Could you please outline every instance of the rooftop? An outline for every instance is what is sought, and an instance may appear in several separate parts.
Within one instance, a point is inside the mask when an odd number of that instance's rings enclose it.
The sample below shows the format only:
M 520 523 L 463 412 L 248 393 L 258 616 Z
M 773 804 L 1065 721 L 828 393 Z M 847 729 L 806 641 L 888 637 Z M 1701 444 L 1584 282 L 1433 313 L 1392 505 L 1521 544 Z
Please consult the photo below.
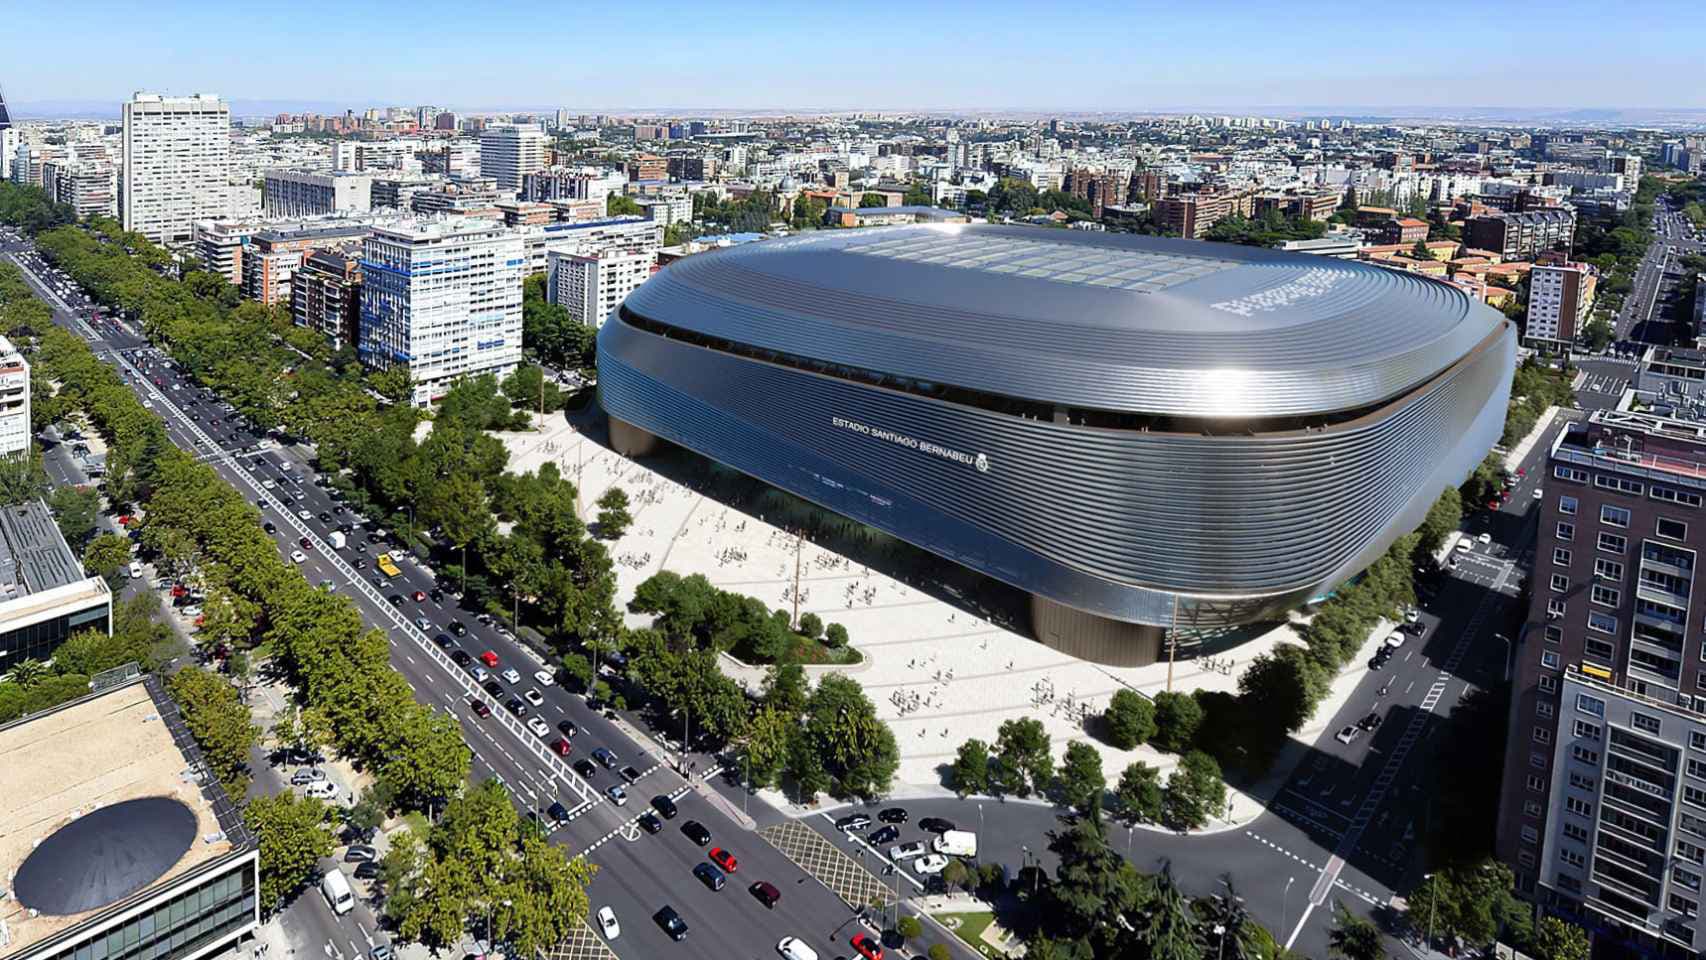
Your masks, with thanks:
M 64 539 L 44 502 L 33 500 L 25 503 L 0 509 L 0 604 L 5 601 L 82 581 L 85 575 L 77 559 Z
M 1706 487 L 1706 424 L 1626 411 L 1598 410 L 1585 422 L 1570 422 L 1554 442 L 1552 454 L 1553 459 L 1694 487 Z
M 63 871 L 93 875 L 100 854 L 122 845 L 132 821 L 89 815 L 128 801 L 154 799 L 168 802 L 124 809 L 172 809 L 173 828 L 182 831 L 180 808 L 194 819 L 187 849 L 176 843 L 151 844 L 152 860 L 138 863 L 129 844 L 114 864 L 102 902 L 70 914 L 32 913 L 15 896 L 0 900 L 0 917 L 11 936 L 11 951 L 65 931 L 118 898 L 150 888 L 234 850 L 247 841 L 237 814 L 216 787 L 203 788 L 199 760 L 173 706 L 151 679 L 118 687 L 0 728 L 0 885 L 16 890 L 18 870 L 32 854 L 61 847 L 69 860 Z

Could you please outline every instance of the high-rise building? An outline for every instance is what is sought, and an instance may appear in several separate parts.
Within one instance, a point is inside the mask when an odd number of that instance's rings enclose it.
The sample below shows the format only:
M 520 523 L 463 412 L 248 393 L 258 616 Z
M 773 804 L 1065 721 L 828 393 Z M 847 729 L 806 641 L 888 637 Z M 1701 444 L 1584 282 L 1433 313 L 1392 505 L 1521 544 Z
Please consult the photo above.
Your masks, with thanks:
M 620 192 L 627 180 L 621 171 L 592 168 L 576 168 L 550 167 L 527 175 L 524 179 L 524 198 L 531 201 L 576 200 L 593 200 L 604 203 L 611 192 Z
M 264 172 L 263 209 L 266 216 L 278 218 L 298 218 L 370 212 L 373 176 L 367 174 L 337 171 L 332 173 L 274 168 Z
M 1530 288 L 1524 339 L 1532 345 L 1566 350 L 1583 330 L 1593 301 L 1597 278 L 1593 267 L 1583 263 L 1535 265 L 1530 272 Z
M 441 396 L 458 377 L 488 373 L 506 375 L 520 363 L 522 347 L 522 289 L 526 260 L 521 234 L 488 220 L 471 217 L 438 217 L 376 228 L 364 243 L 362 258 L 362 303 L 357 346 L 363 363 L 379 369 L 406 366 L 413 384 L 413 403 L 424 406 Z
M 308 255 L 292 277 L 291 286 L 292 318 L 297 325 L 318 331 L 337 347 L 355 346 L 359 328 L 362 272 L 359 259 L 333 251 L 314 251 Z
M 1516 870 L 1517 884 L 1542 906 L 1637 943 L 1650 955 L 1696 956 L 1706 940 L 1700 906 L 1706 878 L 1706 670 L 1698 669 L 1698 626 L 1706 616 L 1706 590 L 1694 591 L 1694 570 L 1706 545 L 1706 447 L 1696 423 L 1621 411 L 1595 411 L 1586 422 L 1568 423 L 1550 448 L 1539 518 L 1531 609 L 1514 651 L 1515 673 L 1496 841 L 1498 854 Z
M 291 302 L 293 276 L 314 251 L 344 248 L 354 249 L 371 230 L 363 220 L 331 225 L 260 231 L 253 234 L 241 258 L 242 290 L 244 297 L 268 305 Z
M 1466 247 L 1496 252 L 1505 260 L 1533 259 L 1546 252 L 1559 251 L 1567 254 L 1572 250 L 1576 221 L 1574 212 L 1566 208 L 1545 208 L 1532 210 L 1477 216 L 1467 219 L 1463 229 L 1463 241 Z
M 30 366 L 21 353 L 6 337 L 0 335 L 0 456 L 7 457 L 28 453 L 32 446 Z
M 123 107 L 123 169 L 120 199 L 123 228 L 141 233 L 158 244 L 190 241 L 195 221 L 226 215 L 229 203 L 230 143 L 230 106 L 213 95 L 200 94 L 188 97 L 170 97 L 138 92 Z
M 56 159 L 44 161 L 42 168 L 42 187 L 53 201 L 72 207 L 79 217 L 103 216 L 112 218 L 117 212 L 117 172 L 109 161 L 102 159 Z
M 602 325 L 605 319 L 627 295 L 644 283 L 656 268 L 657 250 L 612 249 L 587 255 L 567 254 L 552 251 L 549 255 L 547 292 L 549 301 L 562 305 L 575 322 L 596 328 Z
M 0 91 L 0 180 L 11 180 L 11 167 L 13 156 L 17 148 L 18 138 L 17 132 L 13 127 L 2 89 Z
M 522 190 L 524 177 L 545 167 L 545 155 L 548 139 L 538 124 L 513 124 L 489 128 L 480 136 L 480 175 L 496 180 L 500 190 L 512 195 Z
M 642 154 L 628 159 L 626 166 L 628 181 L 665 180 L 668 176 L 668 161 L 663 157 L 647 154 Z

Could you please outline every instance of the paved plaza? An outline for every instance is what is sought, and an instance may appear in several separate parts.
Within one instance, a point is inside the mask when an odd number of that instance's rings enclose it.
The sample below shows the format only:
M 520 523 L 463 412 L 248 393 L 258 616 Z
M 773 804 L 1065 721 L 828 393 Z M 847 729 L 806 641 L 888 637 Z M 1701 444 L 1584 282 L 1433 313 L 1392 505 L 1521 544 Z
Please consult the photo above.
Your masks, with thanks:
M 843 624 L 865 661 L 849 667 L 812 666 L 809 671 L 842 670 L 858 679 L 896 735 L 902 755 L 896 797 L 942 795 L 943 771 L 963 740 L 975 736 L 993 744 L 1002 721 L 1033 716 L 1045 724 L 1058 757 L 1070 739 L 1082 739 L 1100 748 L 1110 781 L 1134 759 L 1170 771 L 1178 758 L 1146 747 L 1120 752 L 1087 735 L 1084 720 L 1101 712 L 1115 691 L 1127 686 L 1150 695 L 1169 689 L 1199 689 L 1235 691 L 1238 673 L 1255 656 L 1296 637 L 1291 625 L 1180 645 L 1177 661 L 1140 668 L 1111 668 L 1069 658 L 1004 625 L 1022 616 L 1006 589 L 948 563 L 839 518 L 804 511 L 787 497 L 686 455 L 674 453 L 635 462 L 608 449 L 600 416 L 589 410 L 570 419 L 547 417 L 541 430 L 500 435 L 511 451 L 511 470 L 530 471 L 550 460 L 579 482 L 582 517 L 593 520 L 596 500 L 611 486 L 621 486 L 631 498 L 634 523 L 610 549 L 617 565 L 620 602 L 631 597 L 637 584 L 662 569 L 704 575 L 716 585 L 792 611 L 797 582 L 800 610 Z M 1240 822 L 1260 809 L 1240 796 L 1231 819 Z M 725 660 L 730 673 L 749 683 L 763 674 Z M 1316 714 L 1322 724 L 1333 715 L 1330 702 Z M 1301 731 L 1298 738 L 1312 741 L 1320 728 Z M 815 524 L 803 541 L 791 531 Z

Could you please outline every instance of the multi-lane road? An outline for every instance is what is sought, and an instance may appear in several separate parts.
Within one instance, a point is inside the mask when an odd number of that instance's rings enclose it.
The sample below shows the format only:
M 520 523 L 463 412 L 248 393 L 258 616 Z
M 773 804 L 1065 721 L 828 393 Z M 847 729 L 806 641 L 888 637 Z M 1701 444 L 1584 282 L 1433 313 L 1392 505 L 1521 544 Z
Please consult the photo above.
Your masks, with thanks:
M 258 507 L 284 555 L 301 552 L 304 577 L 349 596 L 369 624 L 385 629 L 392 642 L 393 664 L 407 678 L 420 701 L 458 718 L 473 756 L 474 774 L 502 779 L 525 812 L 544 818 L 553 841 L 587 857 L 600 868 L 589 890 L 592 907 L 613 906 L 623 928 L 612 947 L 619 956 L 766 954 L 782 936 L 800 936 L 828 957 L 846 952 L 848 905 L 725 812 L 726 800 L 705 798 L 661 760 L 662 749 L 633 739 L 616 723 L 558 684 L 542 685 L 533 674 L 550 666 L 501 627 L 456 606 L 451 584 L 440 585 L 429 568 L 382 541 L 368 543 L 369 529 L 320 484 L 304 453 L 269 441 L 244 427 L 217 397 L 190 381 L 133 330 L 113 319 L 91 320 L 84 300 L 37 260 L 24 244 L 13 244 L 7 252 L 54 311 L 55 321 L 84 337 L 99 356 L 118 367 L 145 402 L 161 417 L 173 442 L 198 456 Z M 739 870 L 720 893 L 709 890 L 690 872 L 706 853 L 678 828 L 689 819 L 697 821 L 740 860 Z M 486 695 L 448 656 L 455 650 L 497 656 L 499 696 Z M 680 814 L 654 837 L 633 826 L 655 795 L 673 796 Z M 570 766 L 602 746 L 640 774 L 632 784 L 599 764 L 587 778 Z M 504 701 L 535 689 L 540 703 L 528 712 L 547 721 L 548 737 L 537 737 L 504 707 Z M 675 944 L 649 918 L 665 904 L 674 907 L 690 926 L 688 940 Z M 333 944 L 364 942 L 370 926 L 352 915 L 336 920 Z M 746 892 L 749 883 L 765 879 L 784 891 L 780 902 L 768 910 Z M 374 583 L 373 557 L 385 548 L 400 559 L 401 575 Z M 571 756 L 562 759 L 550 747 L 563 720 L 575 725 Z M 450 632 L 453 620 L 466 631 L 443 649 L 432 637 Z M 567 822 L 552 821 L 546 813 L 554 802 L 574 812 Z M 619 807 L 604 791 L 623 783 L 629 799 Z M 475 695 L 485 700 L 493 716 L 481 719 L 469 705 Z M 345 549 L 332 549 L 331 534 L 349 524 Z M 515 669 L 518 682 L 501 678 L 505 669 Z

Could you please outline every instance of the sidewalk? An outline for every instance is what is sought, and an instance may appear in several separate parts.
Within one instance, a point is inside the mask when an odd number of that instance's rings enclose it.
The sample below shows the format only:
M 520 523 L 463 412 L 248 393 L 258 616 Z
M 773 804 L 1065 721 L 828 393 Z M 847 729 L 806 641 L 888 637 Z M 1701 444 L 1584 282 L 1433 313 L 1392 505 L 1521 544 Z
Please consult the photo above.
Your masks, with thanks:
M 1527 456 L 1537 442 L 1546 436 L 1561 408 L 1550 405 L 1537 420 L 1535 425 L 1526 436 L 1513 447 L 1505 456 L 1503 465 L 1506 471 L 1514 471 Z

